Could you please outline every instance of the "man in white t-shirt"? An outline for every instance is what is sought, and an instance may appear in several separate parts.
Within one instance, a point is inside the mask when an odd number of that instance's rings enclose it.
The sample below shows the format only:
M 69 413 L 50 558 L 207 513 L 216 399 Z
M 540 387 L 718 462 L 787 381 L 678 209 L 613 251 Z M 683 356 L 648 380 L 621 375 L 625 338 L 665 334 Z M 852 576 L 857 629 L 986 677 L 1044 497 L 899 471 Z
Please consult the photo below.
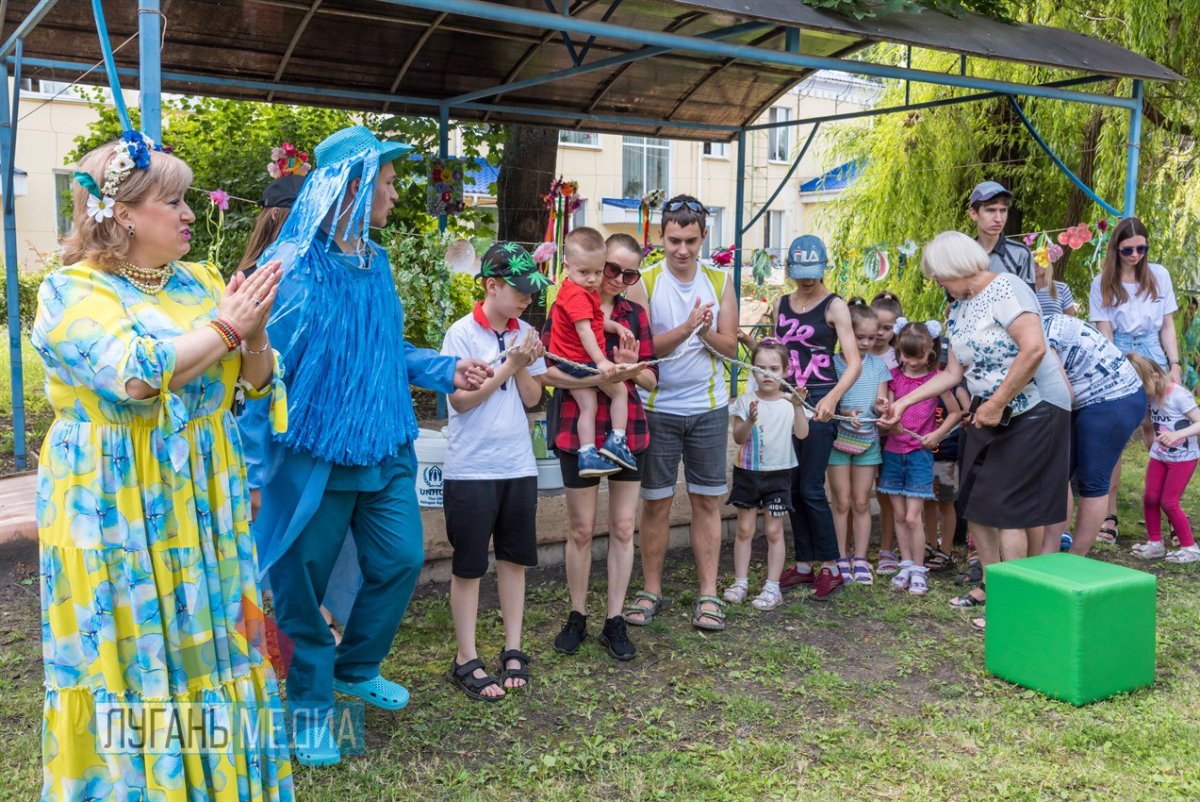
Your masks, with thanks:
M 660 365 L 657 389 L 642 392 L 652 439 L 643 460 L 641 542 L 644 587 L 624 616 L 631 625 L 647 625 L 662 605 L 662 574 L 668 542 L 670 511 L 681 457 L 683 462 L 691 511 L 691 543 L 697 570 L 700 594 L 691 621 L 699 629 L 724 630 L 725 623 L 716 583 L 721 540 L 720 504 L 727 491 L 728 391 L 723 362 L 705 349 L 704 344 L 731 358 L 736 355 L 738 318 L 736 293 L 727 273 L 700 265 L 697 258 L 706 234 L 707 209 L 694 197 L 680 195 L 664 203 L 660 230 L 666 255 L 663 262 L 642 272 L 642 281 L 629 287 L 628 298 L 646 308 L 658 357 L 678 357 Z

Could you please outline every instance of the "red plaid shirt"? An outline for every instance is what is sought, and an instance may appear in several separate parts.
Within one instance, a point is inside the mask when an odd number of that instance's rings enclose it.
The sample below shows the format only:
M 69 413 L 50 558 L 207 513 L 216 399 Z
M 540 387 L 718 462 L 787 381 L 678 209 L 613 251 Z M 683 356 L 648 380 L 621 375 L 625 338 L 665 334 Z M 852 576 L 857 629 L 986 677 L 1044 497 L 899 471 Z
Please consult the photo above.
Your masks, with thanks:
M 568 391 L 560 390 L 551 395 L 547 408 L 548 428 L 557 435 L 553 438 L 555 450 L 577 453 L 580 445 L 577 427 L 579 412 L 578 404 Z M 632 331 L 638 342 L 638 361 L 647 361 L 655 359 L 651 329 L 644 308 L 620 296 L 614 303 L 611 319 L 624 325 Z M 650 434 L 645 411 L 635 384 L 631 381 L 626 383 L 629 393 L 629 411 L 626 431 L 628 447 L 633 454 L 643 451 L 649 446 Z M 597 448 L 601 445 L 610 425 L 610 399 L 603 393 L 597 393 L 599 399 L 596 417 Z M 543 342 L 548 348 L 555 307 L 551 305 L 542 333 Z M 605 333 L 605 353 L 610 355 L 618 343 L 617 334 Z M 547 360 L 548 367 L 553 367 L 553 360 Z M 658 374 L 657 367 L 653 366 L 649 369 Z

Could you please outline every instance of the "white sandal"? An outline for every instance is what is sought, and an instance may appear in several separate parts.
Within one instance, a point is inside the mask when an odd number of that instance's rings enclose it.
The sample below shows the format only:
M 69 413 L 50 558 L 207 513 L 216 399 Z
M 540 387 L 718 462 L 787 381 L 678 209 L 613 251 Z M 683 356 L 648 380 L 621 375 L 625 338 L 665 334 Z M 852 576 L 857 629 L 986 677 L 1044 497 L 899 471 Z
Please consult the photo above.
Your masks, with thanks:
M 1131 549 L 1131 553 L 1140 559 L 1149 560 L 1161 559 L 1166 555 L 1166 551 L 1161 541 L 1148 541 L 1145 543 L 1137 544 Z
M 1200 546 L 1193 546 L 1191 547 L 1184 547 L 1176 551 L 1172 551 L 1165 556 L 1165 561 L 1177 564 L 1200 562 Z
M 926 579 L 926 570 L 915 567 L 910 575 L 908 587 L 908 592 L 912 595 L 924 596 L 928 590 Z
M 751 603 L 754 608 L 761 611 L 768 611 L 773 610 L 780 606 L 783 601 L 782 594 L 780 591 L 764 588 L 761 592 Z
M 724 591 L 723 597 L 726 602 L 735 603 L 740 603 L 744 602 L 748 594 L 748 586 L 740 584 L 733 584 Z

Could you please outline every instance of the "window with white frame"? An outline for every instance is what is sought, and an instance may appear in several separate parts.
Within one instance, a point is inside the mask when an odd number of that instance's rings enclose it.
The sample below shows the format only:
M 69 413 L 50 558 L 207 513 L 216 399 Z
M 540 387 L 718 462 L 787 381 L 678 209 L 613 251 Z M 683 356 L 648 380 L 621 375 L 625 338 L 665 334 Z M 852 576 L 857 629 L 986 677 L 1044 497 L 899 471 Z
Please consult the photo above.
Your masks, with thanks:
M 727 143 L 723 142 L 703 142 L 703 154 L 715 158 L 727 158 Z
M 724 209 L 709 207 L 709 212 L 707 236 L 702 245 L 701 257 L 706 259 L 711 258 L 713 252 L 727 244 L 723 238 Z
M 623 140 L 622 195 L 626 198 L 640 198 L 654 190 L 660 189 L 669 193 L 670 144 L 668 140 L 641 136 L 624 136 Z
M 785 126 L 769 128 L 768 143 L 768 160 L 784 162 L 790 161 L 791 145 L 791 127 Z M 773 124 L 788 122 L 793 118 L 790 108 L 774 107 L 769 110 L 769 123 Z
M 784 249 L 785 228 L 784 211 L 770 210 L 765 217 L 764 238 L 764 247 L 780 260 L 785 256 Z
M 70 231 L 72 223 L 73 206 L 72 191 L 72 174 L 64 171 L 55 171 L 54 175 L 56 223 L 56 234 L 59 239 L 65 237 Z
M 569 130 L 559 130 L 559 143 L 569 145 L 600 148 L 600 134 L 592 132 Z
M 571 217 L 571 229 L 587 226 L 587 198 L 578 198 L 579 202 L 578 206 Z

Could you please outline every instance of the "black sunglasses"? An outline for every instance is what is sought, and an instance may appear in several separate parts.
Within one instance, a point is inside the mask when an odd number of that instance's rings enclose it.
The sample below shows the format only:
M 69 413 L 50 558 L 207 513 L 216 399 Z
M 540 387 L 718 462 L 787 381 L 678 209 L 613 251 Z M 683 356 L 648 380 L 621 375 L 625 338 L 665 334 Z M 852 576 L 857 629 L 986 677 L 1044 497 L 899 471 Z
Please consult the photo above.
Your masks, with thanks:
M 1119 248 L 1118 250 L 1121 255 L 1126 257 L 1133 256 L 1135 253 L 1140 256 L 1148 252 L 1148 245 L 1140 245 L 1138 246 L 1128 246 Z
M 664 204 L 663 210 L 667 212 L 674 212 L 678 211 L 686 206 L 690 210 L 699 214 L 708 215 L 709 212 L 705 206 L 697 201 L 687 200 L 673 200 Z
M 638 282 L 641 278 L 639 270 L 624 270 L 618 265 L 612 262 L 606 262 L 604 266 L 604 272 L 607 277 L 615 279 L 620 278 L 624 285 L 629 286 Z

